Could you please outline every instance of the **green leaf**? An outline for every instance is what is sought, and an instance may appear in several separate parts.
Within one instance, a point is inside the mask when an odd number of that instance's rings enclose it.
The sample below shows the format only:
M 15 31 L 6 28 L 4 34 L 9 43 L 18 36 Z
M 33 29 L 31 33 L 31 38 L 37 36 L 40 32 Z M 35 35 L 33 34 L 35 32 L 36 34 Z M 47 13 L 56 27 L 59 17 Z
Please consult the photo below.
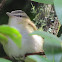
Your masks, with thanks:
M 53 0 L 31 0 L 33 1 L 41 3 L 49 4 L 53 4 Z
M 62 24 L 62 0 L 54 0 L 54 4 L 56 13 L 61 24 Z
M 27 56 L 27 59 L 26 57 L 25 62 L 52 62 L 50 61 L 46 58 L 39 55 L 30 55 L 32 56 Z
M 62 40 L 57 37 L 56 36 L 51 34 L 47 32 L 41 31 L 36 31 L 31 34 L 32 35 L 38 35 L 44 38 L 44 50 L 47 57 L 53 62 L 59 62 L 61 58 L 62 54 Z M 58 57 L 59 57 L 59 58 L 58 59 Z
M 7 25 L 0 25 L 0 33 L 10 37 L 18 47 L 21 47 L 21 39 L 22 37 L 21 34 L 18 32 L 19 31 L 14 28 Z
M 13 62 L 2 58 L 0 58 L 0 62 Z
M 8 41 L 7 37 L 4 35 L 0 33 L 0 41 L 2 44 L 6 44 Z
M 62 62 L 62 58 L 61 56 L 60 62 Z
M 41 31 L 35 31 L 29 35 L 35 35 L 35 34 L 40 36 L 47 40 L 48 40 L 48 42 L 50 41 L 54 44 L 52 45 L 59 45 L 59 47 L 62 43 L 61 42 L 62 40 L 57 37 L 56 36 L 51 34 L 47 32 Z M 53 43 L 53 42 L 54 42 L 55 43 Z

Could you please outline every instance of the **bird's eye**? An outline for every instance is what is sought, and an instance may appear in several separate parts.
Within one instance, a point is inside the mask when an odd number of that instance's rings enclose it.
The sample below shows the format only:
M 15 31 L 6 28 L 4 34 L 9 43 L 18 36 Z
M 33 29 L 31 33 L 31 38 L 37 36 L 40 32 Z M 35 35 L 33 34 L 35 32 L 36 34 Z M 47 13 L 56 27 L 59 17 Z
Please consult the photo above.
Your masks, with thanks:
M 13 15 L 17 17 L 23 17 L 20 15 Z
M 20 14 L 19 17 L 22 17 Z
M 15 15 L 13 16 L 20 17 L 25 17 L 27 16 L 19 15 Z

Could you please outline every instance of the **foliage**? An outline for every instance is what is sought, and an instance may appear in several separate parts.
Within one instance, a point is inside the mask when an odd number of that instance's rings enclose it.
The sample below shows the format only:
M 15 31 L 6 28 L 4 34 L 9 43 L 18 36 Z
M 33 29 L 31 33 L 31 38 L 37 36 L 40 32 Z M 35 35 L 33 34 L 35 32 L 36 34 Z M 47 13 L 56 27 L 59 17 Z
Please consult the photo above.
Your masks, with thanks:
M 62 54 L 62 40 L 57 37 L 56 36 L 51 34 L 47 32 L 41 31 L 36 31 L 30 34 L 33 35 L 38 35 L 42 37 L 43 37 L 45 42 L 44 43 L 44 50 L 47 57 L 53 62 L 56 61 L 54 62 L 59 62 L 62 56 L 61 52 Z M 60 56 L 60 58 L 57 57 Z M 57 58 L 57 59 L 56 60 L 56 58 Z
M 30 55 L 32 56 L 28 56 L 25 61 L 26 62 L 52 62 L 50 61 L 46 58 L 42 56 L 36 55 Z
M 2 58 L 0 58 L 0 62 L 13 62 Z
M 44 38 L 45 42 L 44 42 L 44 50 L 45 50 L 46 55 L 50 61 L 51 60 L 52 62 L 61 62 L 61 58 L 62 58 L 62 42 L 61 42 L 62 40 L 55 36 L 46 32 L 43 32 L 43 31 L 40 32 L 40 31 L 36 31 L 31 34 L 36 34 L 36 35 L 39 35 L 42 36 Z M 62 6 L 62 1 L 60 0 L 59 2 L 58 0 L 54 0 L 53 4 L 54 2 L 55 9 L 58 16 L 59 20 L 61 22 L 62 25 L 62 21 L 61 20 L 62 20 L 61 16 L 62 17 L 62 13 L 61 12 L 62 12 L 62 7 L 61 6 Z M 32 0 L 32 1 L 40 2 L 40 3 L 46 3 L 47 4 L 47 2 L 45 0 L 42 1 L 42 0 Z M 50 4 L 51 2 L 48 1 L 48 4 Z M 53 1 L 53 0 L 50 0 L 50 1 Z M 44 2 L 43 2 L 44 1 Z M 59 58 L 58 58 L 59 57 Z
M 9 36 L 16 44 L 20 49 L 21 45 L 21 38 L 22 38 L 21 34 L 18 32 L 19 31 L 14 28 L 7 25 L 0 25 L 0 43 L 1 41 L 1 44 L 3 39 L 3 43 L 7 43 L 8 41 L 7 36 Z
M 4 36 L 1 32 L 0 35 L 0 41 L 2 44 L 6 44 L 8 41 L 8 40 L 5 35 Z
M 62 10 L 62 0 L 54 0 L 54 4 L 56 12 L 56 13 L 61 24 L 62 24 L 62 12 L 61 14 Z

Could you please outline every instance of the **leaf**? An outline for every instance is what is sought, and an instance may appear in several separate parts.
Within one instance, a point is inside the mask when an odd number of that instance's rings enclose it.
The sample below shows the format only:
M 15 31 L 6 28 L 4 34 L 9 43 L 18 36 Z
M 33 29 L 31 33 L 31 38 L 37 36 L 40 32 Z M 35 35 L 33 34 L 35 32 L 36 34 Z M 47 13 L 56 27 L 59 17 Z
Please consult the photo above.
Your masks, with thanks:
M 31 0 L 33 1 L 41 3 L 49 4 L 53 4 L 53 0 Z
M 60 47 L 61 43 L 62 40 L 57 37 L 56 36 L 51 34 L 47 32 L 41 31 L 35 31 L 29 35 L 35 35 L 35 34 L 40 36 L 47 40 L 48 40 L 48 42 L 50 41 L 54 44 L 52 45 L 59 45 Z M 55 43 L 53 43 L 53 42 L 54 42 Z
M 2 58 L 0 58 L 0 62 L 13 62 Z
M 62 41 L 61 43 L 62 40 L 57 37 L 56 36 L 51 34 L 47 32 L 41 31 L 36 31 L 30 34 L 33 35 L 38 35 L 44 38 L 44 49 L 45 53 L 48 58 L 49 59 L 53 62 L 59 62 L 61 58 L 62 54 Z M 58 59 L 58 57 L 59 57 L 59 58 Z
M 62 24 L 62 0 L 54 0 L 54 4 L 56 13 L 61 24 Z
M 29 55 L 31 56 L 27 56 L 27 59 L 26 57 L 25 62 L 52 62 L 50 61 L 46 58 L 43 57 L 39 55 Z
M 62 62 L 62 58 L 61 56 L 60 62 Z
M 0 41 L 2 44 L 6 44 L 8 41 L 7 37 L 4 35 L 0 33 Z
M 7 25 L 0 25 L 0 33 L 4 34 L 5 35 L 10 37 L 18 47 L 21 47 L 21 39 L 22 38 L 21 34 L 18 32 L 19 31 L 14 28 Z

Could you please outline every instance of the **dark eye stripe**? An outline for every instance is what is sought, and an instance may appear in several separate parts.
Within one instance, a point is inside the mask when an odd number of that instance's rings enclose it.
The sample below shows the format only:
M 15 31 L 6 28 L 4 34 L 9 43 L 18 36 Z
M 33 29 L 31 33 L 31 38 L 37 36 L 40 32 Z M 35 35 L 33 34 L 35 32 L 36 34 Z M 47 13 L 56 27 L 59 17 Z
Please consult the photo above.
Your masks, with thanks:
M 19 15 L 15 15 L 13 16 L 20 17 L 27 17 L 25 16 Z

